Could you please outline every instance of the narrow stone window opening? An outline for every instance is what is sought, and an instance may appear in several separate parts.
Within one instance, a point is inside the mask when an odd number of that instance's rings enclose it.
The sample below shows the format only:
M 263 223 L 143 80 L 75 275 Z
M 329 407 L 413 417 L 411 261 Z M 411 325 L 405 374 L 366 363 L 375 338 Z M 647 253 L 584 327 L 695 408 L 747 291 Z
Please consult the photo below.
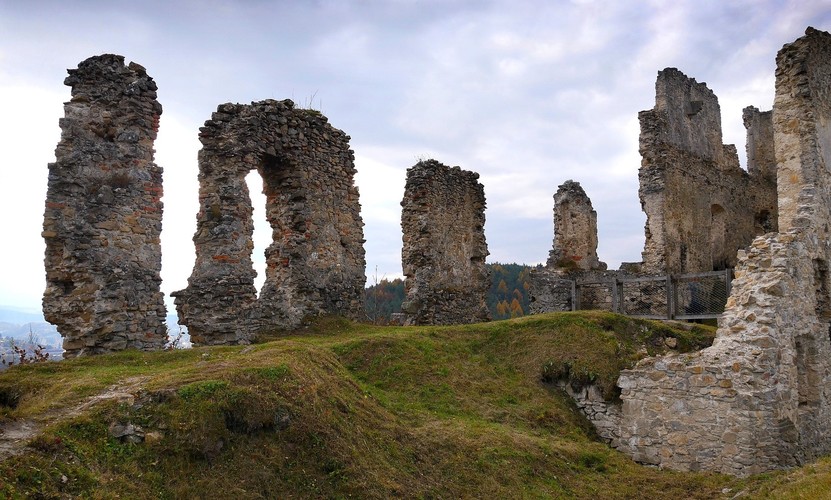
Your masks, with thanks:
M 703 101 L 690 101 L 687 105 L 685 110 L 688 117 L 693 116 L 699 113 L 703 108 Z
M 245 178 L 251 200 L 253 211 L 252 217 L 253 225 L 253 232 L 252 239 L 254 246 L 252 252 L 252 261 L 253 267 L 257 274 L 254 280 L 254 285 L 259 296 L 266 278 L 266 266 L 265 251 L 271 242 L 271 232 L 266 215 L 266 197 L 263 193 L 263 179 L 258 171 L 252 170 Z
M 727 256 L 725 239 L 726 235 L 727 214 L 724 208 L 718 204 L 712 204 L 711 209 L 710 240 L 711 240 L 712 269 L 715 271 L 726 269 L 729 265 L 729 257 Z
M 826 261 L 822 259 L 814 259 L 814 280 L 816 300 L 815 312 L 824 329 L 829 332 L 829 340 L 831 340 L 831 295 L 829 295 L 828 274 L 828 265 Z
M 798 403 L 800 407 L 809 408 L 816 407 L 820 401 L 820 378 L 821 364 L 818 358 L 818 343 L 822 339 L 811 335 L 803 335 L 795 339 L 796 363 L 798 378 Z M 828 263 L 822 259 L 813 259 L 813 275 L 816 301 L 815 306 L 816 317 L 820 323 L 822 331 L 828 332 L 831 318 L 831 297 L 829 297 L 828 276 Z
M 762 210 L 755 215 L 755 234 L 758 236 L 770 232 L 775 231 L 775 224 L 770 212 L 771 211 L 766 210 Z

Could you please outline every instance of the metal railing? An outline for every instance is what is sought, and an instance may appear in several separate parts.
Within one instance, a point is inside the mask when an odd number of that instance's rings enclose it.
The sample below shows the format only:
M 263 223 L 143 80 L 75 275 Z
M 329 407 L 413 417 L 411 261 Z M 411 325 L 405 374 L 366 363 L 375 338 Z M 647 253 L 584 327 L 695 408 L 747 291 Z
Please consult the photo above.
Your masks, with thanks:
M 677 319 L 681 320 L 717 318 L 723 311 L 730 293 L 732 277 L 732 270 L 726 270 L 691 274 L 627 278 L 612 278 L 607 280 L 575 281 L 572 286 L 572 310 L 601 309 L 631 316 L 658 319 Z

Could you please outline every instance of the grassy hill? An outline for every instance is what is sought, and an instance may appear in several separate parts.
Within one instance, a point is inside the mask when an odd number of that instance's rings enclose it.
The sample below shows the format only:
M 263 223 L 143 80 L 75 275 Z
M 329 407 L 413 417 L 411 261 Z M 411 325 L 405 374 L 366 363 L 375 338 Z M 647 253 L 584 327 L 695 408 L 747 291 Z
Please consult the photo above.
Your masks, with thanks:
M 614 382 L 620 370 L 646 355 L 662 352 L 670 336 L 684 349 L 698 349 L 712 341 L 711 327 L 684 328 L 597 312 L 547 314 L 485 324 L 448 327 L 375 327 L 326 318 L 305 330 L 250 346 L 202 348 L 158 353 L 129 352 L 54 363 L 16 367 L 0 375 L 0 417 L 7 432 L 0 443 L 0 497 L 89 498 L 591 498 L 715 498 L 812 497 L 831 481 L 831 462 L 825 461 L 788 473 L 773 473 L 742 480 L 710 473 L 680 473 L 641 467 L 597 440 L 592 428 L 553 382 L 564 377 L 572 384 L 599 383 L 609 398 L 615 397 Z

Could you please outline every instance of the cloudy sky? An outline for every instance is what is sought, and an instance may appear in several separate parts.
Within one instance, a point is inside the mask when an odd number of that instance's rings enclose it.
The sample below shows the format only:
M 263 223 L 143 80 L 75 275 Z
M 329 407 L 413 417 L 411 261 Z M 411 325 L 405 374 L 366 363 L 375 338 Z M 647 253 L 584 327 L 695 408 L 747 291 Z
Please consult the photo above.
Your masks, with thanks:
M 481 173 L 488 204 L 486 230 L 491 262 L 544 263 L 552 243 L 552 196 L 560 183 L 571 178 L 582 184 L 598 213 L 600 257 L 614 269 L 623 261 L 640 261 L 645 219 L 638 202 L 638 111 L 654 106 L 654 83 L 658 70 L 672 66 L 709 85 L 720 99 L 725 143 L 735 143 L 743 157 L 745 136 L 740 110 L 748 104 L 770 110 L 773 98 L 775 55 L 781 46 L 801 36 L 807 26 L 831 30 L 831 0 L 655 0 L 651 1 L 619 0 L 304 0 L 78 1 L 2 0 L 0 10 L 0 304 L 38 310 L 45 283 L 41 231 L 47 172 L 60 136 L 58 122 L 70 92 L 62 83 L 67 70 L 93 54 L 116 53 L 145 66 L 158 85 L 162 114 L 155 161 L 164 168 L 163 289 L 166 293 L 185 287 L 195 258 L 192 241 L 197 209 L 197 129 L 221 103 L 290 98 L 302 106 L 321 110 L 334 126 L 352 136 L 363 211 L 369 281 L 400 276 L 400 205 L 407 168 L 426 157 Z M 262 209 L 263 199 L 254 200 L 257 223 L 255 258 L 260 261 L 269 236 Z

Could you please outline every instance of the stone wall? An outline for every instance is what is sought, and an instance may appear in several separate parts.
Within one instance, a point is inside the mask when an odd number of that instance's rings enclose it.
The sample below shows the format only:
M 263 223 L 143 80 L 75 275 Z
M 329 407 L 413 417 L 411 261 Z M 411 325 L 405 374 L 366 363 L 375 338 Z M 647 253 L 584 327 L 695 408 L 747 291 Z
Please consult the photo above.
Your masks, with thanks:
M 402 202 L 402 222 L 403 236 L 402 263 L 405 279 L 406 299 L 401 308 L 406 315 L 406 324 L 446 324 L 469 323 L 490 320 L 485 298 L 489 285 L 489 275 L 484 263 L 488 252 L 484 234 L 485 204 L 484 188 L 478 181 L 478 174 L 455 167 L 451 168 L 433 160 L 425 160 L 408 169 L 404 198 Z
M 550 252 L 547 264 L 548 268 L 559 267 L 584 270 L 606 269 L 606 264 L 599 261 L 597 254 L 597 215 L 592 206 L 591 201 L 579 183 L 569 180 L 560 186 L 554 196 L 554 234 L 553 247 Z
M 830 255 L 828 227 L 831 220 L 831 131 L 826 124 L 831 123 L 831 35 L 809 28 L 805 36 L 782 48 L 777 57 L 776 90 L 772 121 L 778 179 L 779 225 L 782 232 L 757 237 L 747 251 L 739 251 L 733 288 L 713 346 L 697 353 L 644 359 L 632 370 L 624 371 L 619 380 L 623 404 L 619 448 L 639 461 L 681 470 L 711 470 L 740 475 L 796 465 L 831 451 L 831 299 L 828 266 Z
M 72 88 L 70 101 L 65 104 L 65 117 L 59 121 L 63 133 L 56 149 L 56 162 L 50 164 L 43 234 L 46 244 L 45 263 L 47 284 L 43 298 L 43 310 L 46 320 L 56 325 L 64 340 L 64 357 L 111 352 L 128 348 L 147 350 L 161 348 L 166 341 L 165 308 L 160 290 L 162 203 L 162 169 L 153 162 L 153 148 L 162 108 L 156 99 L 156 84 L 136 62 L 125 65 L 123 56 L 106 54 L 87 59 L 70 71 L 64 83 Z
M 192 340 L 198 344 L 246 343 L 261 331 L 296 328 L 309 316 L 332 314 L 358 319 L 363 315 L 363 292 L 365 281 L 365 252 L 358 191 L 354 184 L 354 156 L 345 133 L 332 127 L 319 112 L 295 108 L 291 101 L 266 100 L 248 105 L 223 103 L 199 131 L 203 147 L 199 154 L 200 207 L 195 237 L 196 261 L 187 289 L 173 293 L 181 324 L 187 325 Z M 254 285 L 255 272 L 251 261 L 253 227 L 252 208 L 245 177 L 251 170 L 257 170 L 263 178 L 263 189 L 267 199 L 266 216 L 272 228 L 272 243 L 266 250 L 266 279 L 258 298 Z
M 566 275 L 547 268 L 536 268 L 531 270 L 528 277 L 530 299 L 529 304 L 530 315 L 557 311 L 570 311 L 574 309 L 573 299 L 574 291 L 574 282 Z
M 605 400 L 601 389 L 595 385 L 591 384 L 576 388 L 566 381 L 556 381 L 556 386 L 562 390 L 573 399 L 577 407 L 595 427 L 598 436 L 613 447 L 619 447 L 620 438 L 621 405 L 617 402 Z
M 609 271 L 600 277 L 607 279 L 623 279 L 641 276 L 672 275 L 729 269 L 736 265 L 736 251 L 749 245 L 755 236 L 776 231 L 778 218 L 776 162 L 773 155 L 773 115 L 748 106 L 743 113 L 747 136 L 748 172 L 741 169 L 735 147 L 722 144 L 720 109 L 716 95 L 703 83 L 698 83 L 673 67 L 659 72 L 656 84 L 656 103 L 654 109 L 638 113 L 641 125 L 640 144 L 642 163 L 639 173 L 641 206 L 647 216 L 644 249 L 641 263 L 624 263 L 619 271 Z M 567 181 L 555 196 L 555 241 L 545 269 L 531 272 L 531 312 L 555 311 L 571 305 L 565 300 L 567 280 L 585 281 L 598 278 L 596 271 L 605 269 L 605 264 L 597 260 L 596 214 L 579 184 Z M 644 285 L 642 296 L 631 305 L 643 313 L 665 314 L 666 299 L 655 286 Z M 580 308 L 611 308 L 612 296 L 598 287 L 589 287 Z
M 741 169 L 734 145 L 722 145 L 720 108 L 716 97 L 706 85 L 686 76 L 674 67 L 659 72 L 656 84 L 656 104 L 654 109 L 638 113 L 641 126 L 640 145 L 642 164 L 639 172 L 641 205 L 647 216 L 643 257 L 643 270 L 653 273 L 685 273 L 718 270 L 733 267 L 736 262 L 736 251 L 747 246 L 756 235 L 776 230 L 776 186 L 770 161 L 770 141 L 769 114 L 745 109 L 745 122 L 748 129 L 748 151 L 753 157 L 749 174 Z

